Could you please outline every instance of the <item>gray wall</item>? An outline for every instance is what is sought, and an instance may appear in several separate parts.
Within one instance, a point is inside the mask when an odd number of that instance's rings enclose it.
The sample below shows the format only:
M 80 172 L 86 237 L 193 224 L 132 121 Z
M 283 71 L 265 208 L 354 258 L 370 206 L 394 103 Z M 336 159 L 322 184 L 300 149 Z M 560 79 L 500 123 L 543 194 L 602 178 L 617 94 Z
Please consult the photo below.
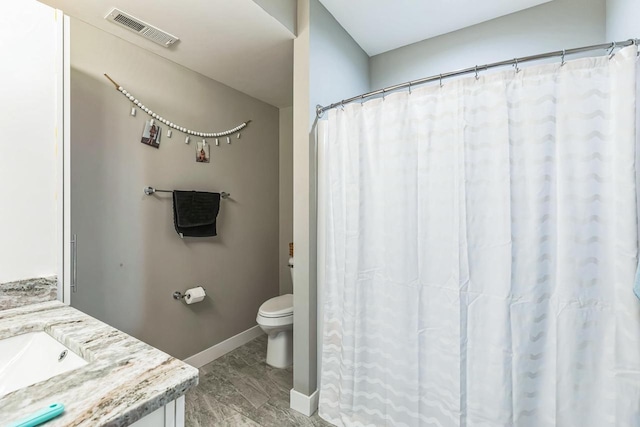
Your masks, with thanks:
M 278 294 L 278 179 L 278 109 L 248 96 L 77 20 L 72 20 L 71 61 L 72 222 L 74 230 L 86 230 L 79 237 L 79 269 L 87 274 L 79 277 L 79 286 L 93 289 L 88 313 L 178 358 L 188 357 L 255 325 L 257 310 L 264 301 Z M 228 129 L 251 118 L 252 123 L 232 145 L 212 146 L 211 164 L 196 164 L 194 144 L 185 145 L 183 133 L 175 132 L 170 140 L 164 127 L 159 151 L 139 143 L 146 115 L 139 111 L 135 118 L 128 115 L 132 105 L 102 76 L 105 72 L 165 117 L 194 129 L 216 131 Z M 148 185 L 168 189 L 224 190 L 231 193 L 233 200 L 222 201 L 218 222 L 218 238 L 181 240 L 173 229 L 171 199 L 168 195 L 144 196 L 141 189 Z M 209 296 L 203 303 L 188 306 L 171 298 L 172 292 L 198 285 L 205 287 Z
M 351 37 L 330 13 L 318 0 L 311 0 L 310 9 L 310 113 L 312 127 L 309 137 L 310 147 L 316 147 L 316 105 L 324 106 L 352 96 L 370 91 L 369 57 L 363 50 Z M 317 225 L 315 214 L 313 220 L 314 234 L 310 241 L 313 246 L 314 262 L 310 270 L 314 280 L 310 282 L 317 291 L 312 294 L 317 298 L 313 302 L 314 306 L 322 307 L 321 290 L 316 287 L 317 269 L 325 267 L 314 265 L 317 258 Z M 316 340 L 317 344 L 315 349 L 317 366 L 316 371 L 318 383 L 320 378 L 321 351 L 322 311 L 319 307 L 316 314 L 317 322 L 316 328 L 317 334 L 311 338 Z M 317 191 L 314 180 L 313 195 L 313 211 L 316 211 L 315 203 Z M 314 177 L 316 176 L 314 155 L 313 169 Z
M 294 104 L 293 108 L 294 124 L 294 235 L 295 253 L 294 286 L 294 390 L 310 396 L 317 388 L 317 349 L 316 238 L 315 125 L 315 105 L 331 102 L 349 95 L 366 91 L 369 87 L 368 56 L 317 0 L 298 0 L 298 37 L 294 43 Z
M 607 0 L 606 18 L 607 41 L 620 41 L 632 38 L 640 38 L 640 1 L 636 0 Z
M 290 268 L 288 267 L 289 251 L 289 243 L 293 241 L 293 107 L 280 108 L 279 117 L 279 204 L 280 228 L 278 252 L 279 256 L 279 268 L 280 294 L 288 294 L 293 292 L 293 285 Z
M 460 30 L 400 48 L 372 57 L 370 61 L 371 83 L 373 89 L 379 88 L 427 76 L 435 75 L 449 71 L 511 58 L 605 42 L 605 0 L 555 0 L 548 3 Z
M 319 104 L 325 105 L 366 92 L 370 89 L 369 66 L 369 57 L 318 0 L 311 0 L 310 5 L 310 107 L 311 124 L 316 118 L 315 106 Z

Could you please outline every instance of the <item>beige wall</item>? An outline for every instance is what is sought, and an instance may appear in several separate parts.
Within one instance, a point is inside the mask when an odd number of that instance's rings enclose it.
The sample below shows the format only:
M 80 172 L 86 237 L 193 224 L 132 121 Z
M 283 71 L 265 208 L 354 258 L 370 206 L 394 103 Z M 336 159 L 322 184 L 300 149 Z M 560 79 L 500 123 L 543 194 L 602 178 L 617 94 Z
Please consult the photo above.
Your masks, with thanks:
M 295 262 L 293 284 L 294 282 L 294 390 L 309 396 L 316 390 L 315 336 L 316 321 L 314 268 L 315 262 L 315 232 L 313 222 L 315 215 L 314 194 L 312 186 L 314 172 L 313 152 L 309 137 L 310 63 L 310 0 L 298 0 L 297 11 L 297 37 L 294 41 L 293 118 L 293 149 L 294 197 L 293 201 L 294 213 L 294 252 Z
M 278 294 L 279 184 L 279 113 L 278 109 L 148 52 L 77 20 L 71 20 L 71 67 L 72 229 L 78 236 L 78 293 L 72 295 L 72 303 L 96 317 L 179 358 L 188 357 L 255 325 L 257 310 L 264 301 Z M 168 139 L 164 127 L 160 150 L 139 143 L 146 115 L 139 111 L 136 117 L 129 116 L 131 105 L 101 74 L 106 73 L 160 114 L 193 129 L 208 131 L 225 130 L 251 118 L 252 124 L 230 145 L 212 146 L 211 164 L 196 164 L 194 144 L 184 145 L 185 136 L 177 131 Z M 170 195 L 144 196 L 142 190 L 147 185 L 168 189 L 190 189 L 231 192 L 232 200 L 222 201 L 218 222 L 218 237 L 181 240 L 174 231 Z M 205 302 L 190 306 L 172 299 L 171 293 L 199 285 L 205 287 L 209 296 Z
M 279 268 L 280 294 L 287 294 L 293 292 L 293 284 L 290 270 L 288 266 L 289 252 L 289 243 L 293 241 L 293 107 L 280 108 L 279 119 L 279 203 L 280 227 L 280 234 L 278 250 L 279 258 Z
M 297 0 L 252 0 L 289 30 L 292 34 L 296 35 L 296 23 L 297 15 L 296 17 Z

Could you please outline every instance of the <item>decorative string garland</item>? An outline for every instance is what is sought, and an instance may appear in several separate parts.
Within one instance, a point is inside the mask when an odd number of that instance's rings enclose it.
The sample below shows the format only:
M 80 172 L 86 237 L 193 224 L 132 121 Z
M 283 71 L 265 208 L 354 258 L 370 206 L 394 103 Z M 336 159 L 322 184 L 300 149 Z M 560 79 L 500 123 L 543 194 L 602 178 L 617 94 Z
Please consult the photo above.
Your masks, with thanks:
M 164 118 L 147 107 L 130 93 L 112 79 L 105 73 L 104 75 L 116 88 L 120 92 L 132 102 L 136 106 L 154 119 L 174 129 L 189 135 L 205 138 L 216 138 L 216 145 L 219 145 L 218 138 L 227 136 L 227 143 L 230 143 L 229 136 L 237 133 L 237 138 L 240 139 L 240 131 L 246 127 L 251 121 L 251 119 L 231 129 L 221 132 L 205 132 L 195 131 L 179 125 Z M 189 142 L 188 136 L 185 142 Z

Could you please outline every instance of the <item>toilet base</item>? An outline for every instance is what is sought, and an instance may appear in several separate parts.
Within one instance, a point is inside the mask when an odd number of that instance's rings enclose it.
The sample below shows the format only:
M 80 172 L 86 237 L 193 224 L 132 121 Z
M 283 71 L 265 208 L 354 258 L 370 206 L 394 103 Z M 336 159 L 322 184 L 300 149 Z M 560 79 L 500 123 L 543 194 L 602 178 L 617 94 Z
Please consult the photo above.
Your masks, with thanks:
M 268 335 L 267 354 L 266 363 L 273 367 L 281 369 L 291 366 L 293 362 L 293 347 L 292 345 L 293 341 L 292 330 L 286 330 Z

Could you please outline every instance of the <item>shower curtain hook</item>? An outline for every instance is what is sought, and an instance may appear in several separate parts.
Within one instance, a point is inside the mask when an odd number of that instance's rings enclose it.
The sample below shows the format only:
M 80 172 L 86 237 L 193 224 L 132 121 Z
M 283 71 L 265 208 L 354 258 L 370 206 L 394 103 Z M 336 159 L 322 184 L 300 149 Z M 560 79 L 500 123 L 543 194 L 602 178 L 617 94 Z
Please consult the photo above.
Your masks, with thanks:
M 630 39 L 632 43 L 632 45 L 638 47 L 638 44 L 639 40 L 635 38 L 631 39 Z M 637 57 L 640 57 L 640 50 L 638 50 L 637 53 Z
M 439 77 L 439 85 L 441 89 L 443 87 L 442 80 L 442 74 L 440 74 Z
M 341 103 L 341 111 L 344 111 L 344 100 L 342 100 Z
M 382 97 L 383 101 L 385 101 L 385 97 L 386 93 L 384 92 L 386 92 L 386 88 L 383 88 L 382 91 Z
M 478 66 L 476 64 L 475 69 L 475 79 L 478 80 L 479 80 L 478 70 Z
M 565 65 L 565 59 L 566 49 L 564 49 L 562 50 L 561 61 L 561 67 Z
M 411 85 L 412 87 L 412 83 L 410 80 L 409 85 L 409 95 L 413 94 L 412 93 L 412 90 Z
M 617 45 L 618 44 L 614 41 L 612 44 L 611 48 L 609 52 L 609 59 L 611 59 L 615 56 L 614 53 L 613 53 Z
M 364 102 L 364 93 L 361 97 L 361 106 L 363 106 Z
M 514 63 L 515 67 L 515 70 L 516 74 L 520 72 L 519 66 L 518 63 L 518 58 L 514 58 L 515 64 Z

